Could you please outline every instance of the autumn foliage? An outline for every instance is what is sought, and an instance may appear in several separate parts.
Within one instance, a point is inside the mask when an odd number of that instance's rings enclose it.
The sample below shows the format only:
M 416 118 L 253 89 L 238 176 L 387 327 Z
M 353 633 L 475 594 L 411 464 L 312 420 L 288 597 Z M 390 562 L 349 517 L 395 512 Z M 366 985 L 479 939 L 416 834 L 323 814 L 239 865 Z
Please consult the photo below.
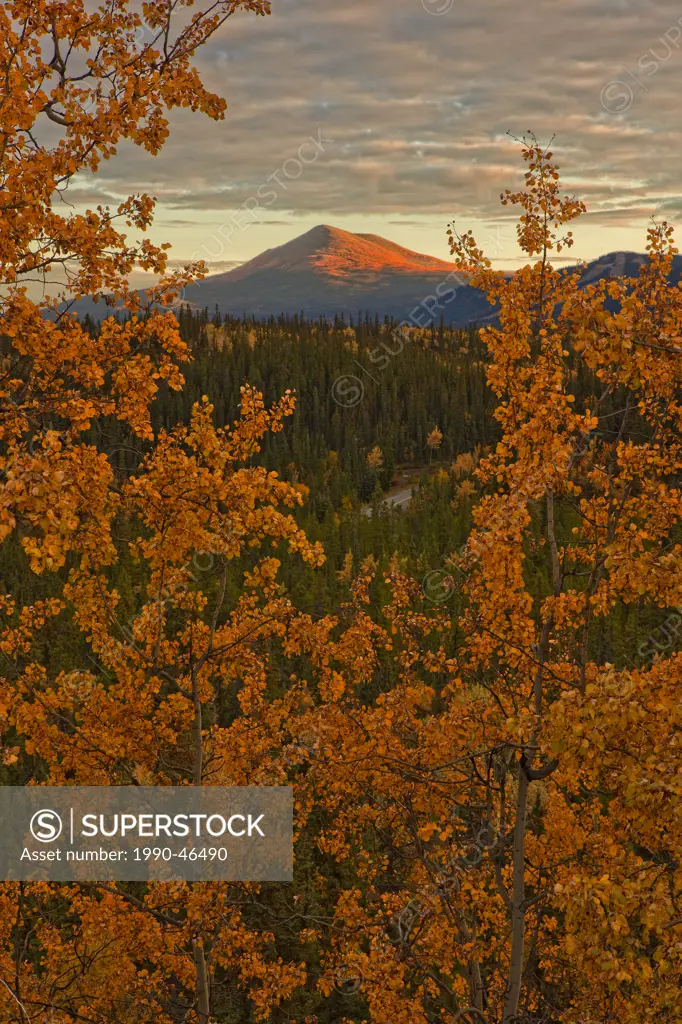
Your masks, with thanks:
M 191 55 L 238 8 L 267 14 L 265 2 L 215 3 L 190 15 L 188 3 L 147 2 L 142 6 L 148 33 L 136 43 L 140 17 L 126 0 L 113 0 L 96 11 L 78 0 L 16 0 L 0 10 L 0 174 L 1 216 L 0 541 L 19 545 L 24 572 L 53 580 L 52 596 L 26 607 L 7 589 L 0 597 L 0 715 L 4 783 L 191 785 L 292 784 L 295 790 L 297 867 L 294 885 L 3 883 L 0 887 L 0 1020 L 49 1024 L 157 1024 L 253 1021 L 509 1024 L 677 1021 L 682 975 L 681 658 L 640 648 L 626 669 L 599 660 L 592 641 L 601 624 L 625 604 L 663 610 L 680 605 L 682 293 L 666 279 L 674 249 L 667 223 L 649 230 L 649 260 L 636 280 L 613 279 L 579 288 L 579 270 L 556 270 L 550 257 L 573 239 L 560 233 L 584 208 L 562 193 L 552 155 L 527 136 L 525 187 L 502 200 L 520 210 L 518 240 L 530 263 L 510 279 L 493 270 L 471 234 L 449 236 L 459 267 L 499 305 L 499 325 L 483 330 L 501 434 L 496 449 L 476 456 L 477 503 L 471 537 L 446 567 L 462 598 L 462 616 L 432 606 L 395 557 L 380 619 L 368 613 L 375 566 L 346 567 L 347 601 L 332 614 L 315 617 L 297 610 L 279 579 L 283 558 L 320 566 L 325 554 L 296 524 L 306 490 L 257 465 L 260 443 L 294 408 L 290 392 L 271 409 L 247 383 L 231 429 L 218 429 L 209 396 L 196 403 L 188 423 L 154 434 L 149 411 L 161 381 L 179 390 L 189 352 L 172 313 L 141 309 L 125 278 L 135 265 L 162 276 L 153 299 L 170 298 L 199 268 L 167 276 L 164 249 L 123 233 L 150 226 L 154 201 L 145 195 L 82 215 L 63 212 L 58 197 L 78 171 L 95 171 L 124 138 L 157 153 L 168 132 L 165 110 L 181 105 L 220 118 L 224 102 L 202 89 Z M 134 317 L 89 333 L 53 299 L 31 300 L 24 285 L 60 268 L 66 279 L 61 299 L 109 293 L 126 302 Z M 137 473 L 118 481 L 106 454 L 82 435 L 111 417 L 151 446 Z M 41 636 L 53 629 L 74 630 L 89 658 L 54 675 L 41 659 Z M 237 594 L 228 593 L 228 568 L 247 553 L 252 557 Z M 588 400 L 576 400 L 579 374 L 595 383 Z M 324 996 L 335 1016 L 317 1018 Z M 428 444 L 436 450 L 443 436 L 435 426 Z

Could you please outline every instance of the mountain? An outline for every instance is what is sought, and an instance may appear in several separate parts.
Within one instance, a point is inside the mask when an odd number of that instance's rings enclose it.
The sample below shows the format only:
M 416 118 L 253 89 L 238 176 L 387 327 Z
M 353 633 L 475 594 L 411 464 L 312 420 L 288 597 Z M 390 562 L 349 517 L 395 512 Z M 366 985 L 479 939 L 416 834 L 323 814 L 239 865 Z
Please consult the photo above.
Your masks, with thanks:
M 182 300 L 195 307 L 213 310 L 217 304 L 223 314 L 265 316 L 301 312 L 307 317 L 366 314 L 388 315 L 398 319 L 412 317 L 424 325 L 443 315 L 446 322 L 463 324 L 491 318 L 491 306 L 481 292 L 466 285 L 458 286 L 465 278 L 457 273 L 454 264 L 412 251 L 374 234 L 356 234 L 326 225 L 319 225 L 283 245 L 269 249 L 233 270 L 211 276 L 186 288 Z M 106 304 L 83 300 L 72 307 L 79 316 L 89 313 L 96 320 L 112 314 Z
M 284 245 L 268 250 L 236 269 L 209 278 L 187 289 L 185 297 L 191 304 L 212 309 L 217 304 L 223 313 L 263 315 L 301 312 L 306 316 L 366 313 L 405 318 L 416 308 L 414 316 L 426 323 L 433 319 L 428 306 L 439 316 L 442 310 L 445 319 L 466 322 L 490 315 L 491 307 L 481 293 L 466 286 L 454 297 L 453 285 L 457 285 L 455 264 L 414 252 L 374 234 L 356 234 L 326 225 L 319 225 Z
M 213 310 L 217 304 L 223 314 L 265 316 L 301 312 L 305 317 L 369 314 L 408 320 L 424 326 L 443 317 L 446 323 L 462 326 L 493 320 L 496 314 L 484 294 L 466 284 L 466 276 L 458 274 L 454 264 L 410 250 L 377 235 L 352 233 L 327 225 L 319 225 L 283 245 L 269 249 L 240 266 L 187 287 L 182 299 L 194 307 Z M 612 252 L 589 263 L 581 280 L 586 285 L 608 276 L 635 275 L 648 257 L 634 252 Z M 76 304 L 73 311 L 99 319 L 112 314 L 106 304 L 85 300 Z M 674 258 L 672 280 L 675 284 L 682 274 L 682 255 Z

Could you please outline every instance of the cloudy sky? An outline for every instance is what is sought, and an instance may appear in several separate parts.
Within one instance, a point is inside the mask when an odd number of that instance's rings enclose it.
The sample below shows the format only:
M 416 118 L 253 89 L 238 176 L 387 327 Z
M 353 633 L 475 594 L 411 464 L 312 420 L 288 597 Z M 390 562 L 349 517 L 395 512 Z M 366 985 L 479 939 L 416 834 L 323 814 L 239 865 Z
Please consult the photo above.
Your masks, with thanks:
M 587 202 L 589 214 L 577 224 L 574 256 L 588 259 L 615 249 L 645 249 L 647 221 L 653 214 L 677 220 L 682 210 L 680 171 L 682 70 L 682 6 L 664 0 L 381 0 L 273 0 L 270 18 L 237 13 L 196 59 L 207 85 L 229 101 L 225 121 L 217 122 L 182 111 L 172 115 L 173 134 L 159 157 L 127 146 L 99 172 L 97 187 L 82 179 L 70 196 L 83 204 L 144 189 L 160 199 L 153 239 L 171 241 L 175 259 L 205 258 L 216 272 L 282 243 L 322 221 L 352 231 L 375 232 L 416 250 L 448 259 L 445 229 L 452 218 L 462 231 L 471 228 L 498 266 L 512 268 L 517 258 L 514 224 L 498 204 L 502 188 L 520 186 L 523 171 L 518 145 L 507 136 L 532 129 L 543 143 L 552 138 L 566 187 Z

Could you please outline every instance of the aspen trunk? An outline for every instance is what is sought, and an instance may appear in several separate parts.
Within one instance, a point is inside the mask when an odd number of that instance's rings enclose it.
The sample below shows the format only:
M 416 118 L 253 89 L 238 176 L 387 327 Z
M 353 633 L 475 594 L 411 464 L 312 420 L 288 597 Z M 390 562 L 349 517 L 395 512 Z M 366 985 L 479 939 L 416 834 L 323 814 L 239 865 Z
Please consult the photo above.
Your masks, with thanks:
M 193 954 L 195 967 L 197 987 L 197 1002 L 198 1018 L 199 1024 L 210 1024 L 210 1003 L 208 977 L 204 951 L 202 944 L 198 940 L 193 940 Z
M 198 1024 L 210 1024 L 210 1000 L 208 974 L 203 945 L 199 939 L 193 939 L 192 944 L 196 978 L 197 1004 Z M 192 689 L 195 714 L 194 722 L 195 744 L 194 775 L 194 786 L 201 786 L 202 782 L 203 756 L 202 726 L 202 709 L 198 689 L 198 681 L 193 671 L 192 676 Z
M 525 932 L 525 841 L 527 817 L 527 799 L 529 782 L 525 769 L 525 754 L 522 754 L 518 766 L 518 790 L 513 848 L 513 881 L 511 914 L 512 918 L 511 953 L 502 1024 L 509 1024 L 517 1015 L 521 991 Z

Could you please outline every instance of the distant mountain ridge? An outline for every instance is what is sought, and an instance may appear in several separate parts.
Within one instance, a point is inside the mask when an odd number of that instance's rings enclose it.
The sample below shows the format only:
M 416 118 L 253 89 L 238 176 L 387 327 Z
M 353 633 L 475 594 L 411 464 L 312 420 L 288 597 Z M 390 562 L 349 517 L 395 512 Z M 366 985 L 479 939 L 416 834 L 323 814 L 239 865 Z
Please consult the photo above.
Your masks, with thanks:
M 494 319 L 496 313 L 482 292 L 468 285 L 453 263 L 413 251 L 374 234 L 352 233 L 323 223 L 288 242 L 265 251 L 240 266 L 223 273 L 212 275 L 186 288 L 182 300 L 197 308 L 220 309 L 222 314 L 247 315 L 262 318 L 283 313 L 300 313 L 307 317 L 366 314 L 406 319 L 424 326 L 442 316 L 446 323 L 461 327 Z M 618 251 L 606 254 L 588 264 L 581 281 L 586 285 L 608 276 L 635 276 L 647 257 L 635 252 Z M 74 312 L 98 319 L 111 315 L 111 309 L 104 304 L 85 299 L 75 304 Z M 676 284 L 682 274 L 682 256 L 674 257 L 671 282 Z

